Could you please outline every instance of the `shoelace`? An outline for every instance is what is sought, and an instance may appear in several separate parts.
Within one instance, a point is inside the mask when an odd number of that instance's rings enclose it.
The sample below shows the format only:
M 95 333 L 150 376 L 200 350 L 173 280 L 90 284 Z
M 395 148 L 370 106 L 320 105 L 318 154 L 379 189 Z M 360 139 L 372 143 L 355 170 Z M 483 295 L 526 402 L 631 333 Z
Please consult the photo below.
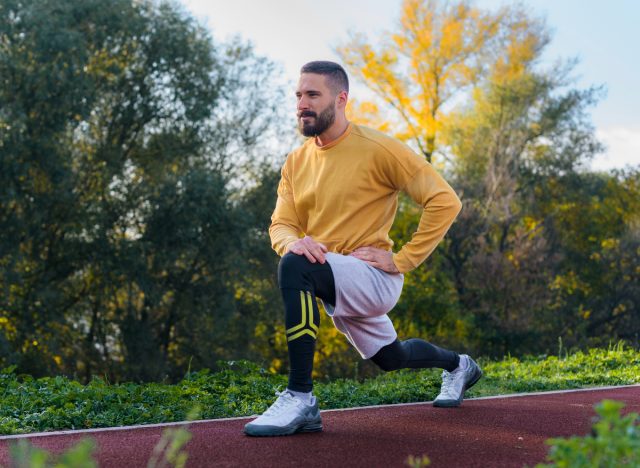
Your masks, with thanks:
M 455 379 L 455 375 L 452 373 L 447 371 L 443 371 L 442 375 L 443 383 L 442 381 L 441 393 L 444 393 L 448 395 L 452 395 L 450 393 L 453 389 L 453 384 Z
M 264 414 L 266 416 L 277 416 L 281 413 L 288 407 L 295 404 L 295 399 L 289 393 L 285 391 L 281 392 L 275 392 L 278 398 L 268 409 Z

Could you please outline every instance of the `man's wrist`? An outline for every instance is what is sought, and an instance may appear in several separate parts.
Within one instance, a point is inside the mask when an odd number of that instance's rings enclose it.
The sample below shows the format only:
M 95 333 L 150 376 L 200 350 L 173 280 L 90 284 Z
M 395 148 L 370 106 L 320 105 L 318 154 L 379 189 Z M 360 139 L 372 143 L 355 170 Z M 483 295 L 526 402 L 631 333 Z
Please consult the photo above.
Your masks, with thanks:
M 416 267 L 402 254 L 402 250 L 398 252 L 393 254 L 392 257 L 392 261 L 399 273 L 405 273 L 411 271 Z
M 299 240 L 299 238 L 295 237 L 291 237 L 285 241 L 284 244 L 284 252 L 285 254 L 288 253 L 292 244 Z

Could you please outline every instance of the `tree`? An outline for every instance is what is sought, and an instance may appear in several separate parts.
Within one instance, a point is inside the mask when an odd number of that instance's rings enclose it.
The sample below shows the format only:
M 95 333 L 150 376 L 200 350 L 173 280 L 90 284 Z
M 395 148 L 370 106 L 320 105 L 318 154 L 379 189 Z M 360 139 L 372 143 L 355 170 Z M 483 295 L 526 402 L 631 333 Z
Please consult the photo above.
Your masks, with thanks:
M 338 48 L 338 52 L 352 74 L 366 84 L 385 105 L 377 108 L 390 108 L 395 111 L 394 128 L 397 137 L 414 144 L 425 156 L 429 162 L 441 146 L 439 137 L 451 108 L 462 92 L 471 90 L 498 68 L 506 73 L 534 58 L 547 41 L 542 22 L 531 18 L 517 7 L 504 7 L 496 13 L 486 12 L 474 7 L 468 1 L 444 2 L 436 0 L 404 0 L 400 20 L 397 31 L 387 35 L 378 48 L 370 44 L 363 35 L 353 35 L 349 43 Z M 376 106 L 368 105 L 369 110 L 376 110 Z
M 545 229 L 550 248 L 558 258 L 557 266 L 549 278 L 550 301 L 549 306 L 555 317 L 556 328 L 567 345 L 606 345 L 613 340 L 624 339 L 637 346 L 640 294 L 638 279 L 638 266 L 640 262 L 638 219 L 640 194 L 638 169 L 608 173 L 579 173 L 546 176 L 543 189 L 538 189 L 538 197 L 530 209 L 540 218 L 546 220 Z
M 461 299 L 466 310 L 475 310 L 476 328 L 484 330 L 482 338 L 494 344 L 497 352 L 515 351 L 518 346 L 526 349 L 540 344 L 559 331 L 550 332 L 548 324 L 553 323 L 550 305 L 552 293 L 548 288 L 548 279 L 556 271 L 562 252 L 554 248 L 548 230 L 550 219 L 541 218 L 534 208 L 542 187 L 548 187 L 550 174 L 574 176 L 601 147 L 595 139 L 586 110 L 597 99 L 598 89 L 576 90 L 570 88 L 569 65 L 558 65 L 547 71 L 535 69 L 533 60 L 529 66 L 514 67 L 516 71 L 493 74 L 485 85 L 476 89 L 472 102 L 452 113 L 447 135 L 451 150 L 456 156 L 452 181 L 465 200 L 462 215 L 449 234 L 450 241 L 445 253 L 455 275 Z M 563 203 L 559 197 L 553 203 Z
M 188 365 L 214 367 L 216 360 L 232 357 L 237 346 L 227 331 L 237 316 L 234 279 L 244 266 L 241 253 L 250 227 L 231 182 L 257 162 L 246 159 L 234 165 L 233 158 L 258 155 L 261 138 L 276 130 L 279 91 L 267 87 L 277 71 L 269 61 L 255 56 L 251 47 L 237 40 L 216 45 L 203 27 L 174 3 L 47 0 L 43 2 L 9 0 L 0 4 L 0 175 L 3 187 L 0 211 L 1 249 L 0 339 L 3 364 L 17 364 L 20 371 L 42 375 L 61 371 L 89 378 L 94 372 L 107 372 L 112 378 L 151 379 L 180 375 Z

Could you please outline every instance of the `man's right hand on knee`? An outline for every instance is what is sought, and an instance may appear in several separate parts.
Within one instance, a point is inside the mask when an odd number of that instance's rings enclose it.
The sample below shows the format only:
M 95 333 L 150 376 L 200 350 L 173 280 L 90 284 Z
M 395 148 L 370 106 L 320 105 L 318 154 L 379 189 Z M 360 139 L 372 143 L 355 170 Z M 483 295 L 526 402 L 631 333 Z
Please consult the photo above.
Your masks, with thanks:
M 325 264 L 325 253 L 328 252 L 328 248 L 324 244 L 317 242 L 310 236 L 306 236 L 303 238 L 295 241 L 288 245 L 287 250 L 298 255 L 303 255 L 312 263 L 316 263 L 316 261 L 322 264 Z

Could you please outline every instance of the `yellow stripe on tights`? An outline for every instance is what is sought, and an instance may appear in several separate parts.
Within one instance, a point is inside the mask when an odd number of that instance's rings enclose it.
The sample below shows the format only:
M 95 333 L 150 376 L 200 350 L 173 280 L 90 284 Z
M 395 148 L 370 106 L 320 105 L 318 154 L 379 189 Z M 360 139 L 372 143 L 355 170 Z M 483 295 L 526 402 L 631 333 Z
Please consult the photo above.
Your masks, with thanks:
M 291 341 L 305 334 L 309 334 L 311 336 L 315 339 L 316 339 L 316 335 L 310 330 L 309 329 L 305 329 L 300 332 L 294 335 L 287 338 L 287 341 Z
M 287 330 L 286 329 L 286 334 L 288 334 L 296 331 L 302 328 L 306 325 L 306 305 L 305 296 L 303 291 L 300 291 L 301 302 L 302 312 L 302 322 L 299 324 Z

